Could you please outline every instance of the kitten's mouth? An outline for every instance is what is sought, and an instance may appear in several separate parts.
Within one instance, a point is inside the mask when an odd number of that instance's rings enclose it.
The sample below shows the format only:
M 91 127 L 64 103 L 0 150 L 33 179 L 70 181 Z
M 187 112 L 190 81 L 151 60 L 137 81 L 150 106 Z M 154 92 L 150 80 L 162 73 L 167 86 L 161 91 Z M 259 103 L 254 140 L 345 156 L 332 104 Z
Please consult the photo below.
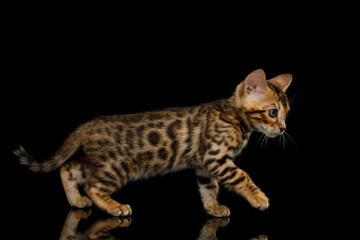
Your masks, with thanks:
M 263 134 L 268 137 L 273 138 L 274 138 L 280 135 L 280 132 L 278 131 L 274 128 L 259 126 L 257 129 L 257 131 Z
M 266 133 L 267 136 L 273 138 L 278 136 L 281 134 L 275 133 Z
M 274 130 L 275 131 L 266 131 L 265 134 L 267 137 L 274 138 L 281 135 L 282 133 L 278 131 Z

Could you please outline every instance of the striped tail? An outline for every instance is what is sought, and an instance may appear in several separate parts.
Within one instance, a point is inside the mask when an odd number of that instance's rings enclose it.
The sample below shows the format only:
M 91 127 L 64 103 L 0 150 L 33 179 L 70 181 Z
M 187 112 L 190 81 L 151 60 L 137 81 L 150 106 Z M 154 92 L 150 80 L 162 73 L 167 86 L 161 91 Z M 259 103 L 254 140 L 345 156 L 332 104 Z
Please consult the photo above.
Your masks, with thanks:
M 34 172 L 49 172 L 61 167 L 79 148 L 81 145 L 81 132 L 79 127 L 72 133 L 67 137 L 63 144 L 56 152 L 53 156 L 46 160 L 40 162 L 34 159 L 23 147 L 19 145 L 14 143 L 10 143 L 10 147 L 13 153 L 18 159 L 21 164 L 29 167 L 30 170 Z

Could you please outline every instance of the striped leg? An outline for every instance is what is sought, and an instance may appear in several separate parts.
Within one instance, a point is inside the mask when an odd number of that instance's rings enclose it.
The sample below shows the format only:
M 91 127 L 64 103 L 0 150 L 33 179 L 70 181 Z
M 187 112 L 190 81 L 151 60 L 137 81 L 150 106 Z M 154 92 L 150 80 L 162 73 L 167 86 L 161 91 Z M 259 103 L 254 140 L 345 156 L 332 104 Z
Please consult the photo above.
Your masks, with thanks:
M 60 174 L 65 193 L 69 203 L 73 207 L 81 208 L 88 207 L 92 205 L 92 201 L 87 197 L 80 194 L 78 187 L 83 184 L 89 179 L 90 175 L 90 170 L 87 169 L 84 164 L 79 161 L 72 160 L 74 161 L 69 162 L 65 164 L 61 167 Z
M 111 194 L 117 191 L 122 187 L 125 186 L 134 170 L 132 166 L 125 159 L 117 158 L 115 154 L 112 152 L 110 152 L 111 158 L 107 159 L 103 155 L 95 156 L 91 158 L 93 169 L 92 176 L 86 184 L 84 190 L 94 203 L 99 208 L 114 216 L 127 216 L 133 214 L 130 206 L 126 204 L 121 204 L 117 202 L 110 197 Z
M 127 216 L 132 214 L 132 212 L 131 207 L 127 204 L 121 204 L 112 199 L 109 195 L 114 192 L 118 189 L 112 189 L 113 187 L 112 185 L 108 185 L 107 183 L 100 180 L 94 177 L 92 177 L 88 182 L 85 187 L 85 190 L 87 194 L 99 208 L 114 216 Z
M 204 169 L 200 168 L 201 169 L 196 169 L 197 181 L 199 188 L 199 190 L 203 204 L 204 208 L 207 212 L 209 214 L 216 217 L 225 217 L 230 215 L 230 211 L 227 207 L 223 205 L 219 205 L 217 198 L 219 191 L 219 186 L 217 181 L 215 178 L 211 177 L 208 171 Z
M 247 199 L 252 206 L 261 210 L 266 210 L 269 206 L 269 200 L 261 190 L 255 185 L 246 172 L 242 170 L 237 167 L 229 156 L 227 155 L 221 157 L 209 158 L 204 161 L 204 167 L 209 171 L 210 175 L 216 178 L 219 183 L 243 196 L 243 197 Z

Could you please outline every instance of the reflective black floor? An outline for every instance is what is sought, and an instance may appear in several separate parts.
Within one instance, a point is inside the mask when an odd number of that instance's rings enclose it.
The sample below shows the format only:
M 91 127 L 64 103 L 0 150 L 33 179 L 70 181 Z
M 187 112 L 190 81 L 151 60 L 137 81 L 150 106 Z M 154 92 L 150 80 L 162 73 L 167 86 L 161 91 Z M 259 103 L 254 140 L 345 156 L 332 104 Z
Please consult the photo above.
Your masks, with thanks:
M 40 213 L 38 215 L 17 217 L 8 223 L 16 223 L 15 226 L 9 226 L 12 230 L 12 239 L 59 239 L 61 240 L 70 239 L 171 239 L 259 239 L 264 240 L 270 238 L 275 233 L 269 232 L 268 227 L 261 226 L 261 221 L 245 221 L 234 217 L 222 218 L 200 218 L 192 216 L 175 216 L 171 218 L 159 216 L 149 216 L 145 218 L 131 217 L 112 217 L 96 212 L 94 214 L 92 209 L 81 210 L 79 209 L 72 209 L 67 214 L 55 215 L 48 218 L 42 218 L 44 214 Z M 16 226 L 20 226 L 17 230 Z
M 286 205 L 275 203 L 266 211 L 262 212 L 256 209 L 252 209 L 244 199 L 231 193 L 225 193 L 226 199 L 232 194 L 232 199 L 226 203 L 233 212 L 229 218 L 214 218 L 206 215 L 201 207 L 200 200 L 196 201 L 194 196 L 187 200 L 177 196 L 163 196 L 163 200 L 150 196 L 147 202 L 146 198 L 135 201 L 132 205 L 134 211 L 132 217 L 115 217 L 105 214 L 94 206 L 87 209 L 71 209 L 66 200 L 55 194 L 46 196 L 37 196 L 18 199 L 12 203 L 18 207 L 11 206 L 13 211 L 7 211 L 2 215 L 8 220 L 1 226 L 11 234 L 11 239 L 59 239 L 63 240 L 98 239 L 217 239 L 257 239 L 261 240 L 270 239 L 315 239 L 321 227 L 317 225 L 322 221 L 314 211 L 311 216 L 306 212 L 290 208 Z M 60 198 L 54 207 L 51 202 L 56 198 Z M 50 194 L 55 193 L 49 189 Z M 153 199 L 159 199 L 158 203 Z M 172 203 L 163 204 L 168 201 Z
M 133 232 L 132 217 L 112 217 L 95 220 L 95 222 L 90 221 L 86 226 L 86 230 L 80 230 L 78 229 L 80 222 L 85 220 L 91 217 L 92 210 L 71 210 L 66 219 L 60 235 L 60 240 L 71 239 L 116 239 L 117 236 L 122 238 L 127 237 L 134 239 L 138 237 L 145 237 L 151 239 L 161 239 L 165 238 L 176 239 L 191 239 L 195 232 L 186 231 L 187 225 L 186 221 L 176 224 L 180 224 L 176 228 L 169 232 L 170 229 L 161 229 L 161 225 L 158 225 L 158 229 L 152 232 L 148 228 L 145 233 L 139 229 L 141 231 Z M 225 228 L 230 222 L 230 218 L 210 218 L 205 221 L 198 234 L 197 239 L 216 239 L 216 233 L 219 228 Z M 261 234 L 260 235 L 250 239 L 259 239 L 263 240 L 267 239 L 267 235 Z M 151 227 L 151 224 L 147 225 Z

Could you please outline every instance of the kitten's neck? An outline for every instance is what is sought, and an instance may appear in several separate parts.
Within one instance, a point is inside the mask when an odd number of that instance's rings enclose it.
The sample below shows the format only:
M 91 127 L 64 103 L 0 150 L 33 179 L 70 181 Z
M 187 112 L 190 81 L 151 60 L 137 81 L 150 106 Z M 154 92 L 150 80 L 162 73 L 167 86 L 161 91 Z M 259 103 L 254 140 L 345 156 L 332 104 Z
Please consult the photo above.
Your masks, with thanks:
M 227 120 L 226 121 L 230 122 L 236 127 L 240 129 L 244 137 L 249 138 L 254 129 L 251 124 L 247 117 L 246 112 L 246 111 L 243 106 L 235 103 L 235 97 L 234 95 L 229 98 L 221 100 L 217 103 L 219 107 L 223 113 L 220 117 L 221 117 Z

